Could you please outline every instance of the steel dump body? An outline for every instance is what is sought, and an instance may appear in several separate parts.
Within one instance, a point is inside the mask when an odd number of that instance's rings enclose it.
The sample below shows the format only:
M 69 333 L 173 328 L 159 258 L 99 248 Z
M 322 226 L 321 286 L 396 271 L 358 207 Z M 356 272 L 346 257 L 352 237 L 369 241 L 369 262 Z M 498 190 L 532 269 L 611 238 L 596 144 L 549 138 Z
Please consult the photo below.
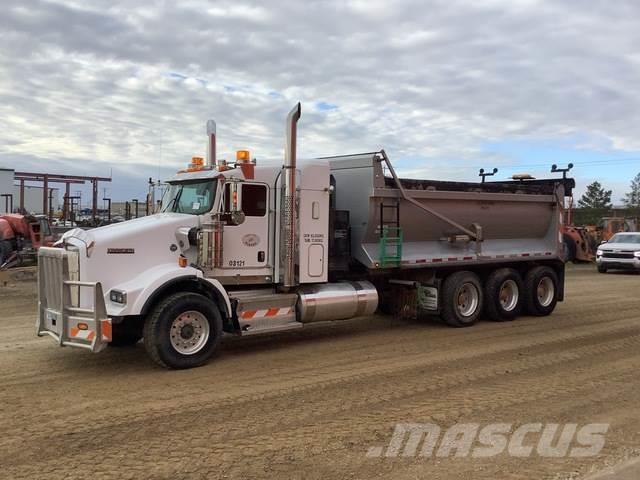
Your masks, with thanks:
M 397 185 L 395 178 L 385 175 L 383 152 L 330 158 L 331 173 L 334 178 L 337 210 L 350 210 L 351 222 L 352 256 L 368 268 L 376 269 L 388 266 L 407 268 L 475 263 L 490 263 L 510 261 L 529 261 L 537 259 L 556 260 L 562 256 L 562 239 L 559 233 L 562 220 L 561 212 L 565 191 L 573 188 L 573 180 L 569 179 L 473 183 L 428 181 L 399 179 L 403 192 Z M 386 226 L 397 233 L 395 241 L 401 245 L 395 262 L 385 262 L 385 252 L 390 246 L 381 244 L 381 232 Z M 408 196 L 436 214 L 430 213 L 415 205 L 402 195 Z M 476 233 L 475 237 L 462 231 L 457 225 Z

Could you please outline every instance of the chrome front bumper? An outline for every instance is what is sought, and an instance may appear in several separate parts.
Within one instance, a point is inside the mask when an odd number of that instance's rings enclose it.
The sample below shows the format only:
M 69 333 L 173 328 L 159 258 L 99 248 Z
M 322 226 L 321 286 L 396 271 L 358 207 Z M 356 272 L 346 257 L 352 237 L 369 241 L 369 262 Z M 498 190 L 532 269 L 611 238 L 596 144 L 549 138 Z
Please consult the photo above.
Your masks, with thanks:
M 84 282 L 77 280 L 78 275 L 77 260 L 78 252 L 57 248 L 41 247 L 38 253 L 38 277 L 39 307 L 37 325 L 37 336 L 49 335 L 54 338 L 60 346 L 70 346 L 88 349 L 94 352 L 102 351 L 112 339 L 112 330 L 111 319 L 107 316 L 102 287 L 99 282 Z M 90 301 L 91 305 L 83 305 L 81 299 L 88 297 L 81 294 L 81 289 L 91 289 Z

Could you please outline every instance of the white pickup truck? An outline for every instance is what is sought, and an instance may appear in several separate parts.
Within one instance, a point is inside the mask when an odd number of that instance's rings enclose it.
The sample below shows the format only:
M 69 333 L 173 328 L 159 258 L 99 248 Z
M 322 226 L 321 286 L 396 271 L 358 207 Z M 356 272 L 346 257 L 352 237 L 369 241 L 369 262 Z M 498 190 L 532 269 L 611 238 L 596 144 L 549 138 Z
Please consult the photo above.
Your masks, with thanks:
M 640 233 L 624 232 L 615 234 L 609 241 L 599 245 L 596 256 L 597 268 L 600 273 L 605 273 L 609 270 L 619 269 L 640 271 Z

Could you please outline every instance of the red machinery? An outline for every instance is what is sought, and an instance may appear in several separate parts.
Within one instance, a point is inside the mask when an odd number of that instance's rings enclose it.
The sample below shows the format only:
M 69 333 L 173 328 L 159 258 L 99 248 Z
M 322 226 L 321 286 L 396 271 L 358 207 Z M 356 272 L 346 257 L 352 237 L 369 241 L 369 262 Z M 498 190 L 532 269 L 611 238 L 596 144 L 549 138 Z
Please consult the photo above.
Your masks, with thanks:
M 42 246 L 52 246 L 54 239 L 47 217 L 41 216 L 38 217 L 30 215 L 10 214 L 4 214 L 0 216 L 0 270 L 21 264 L 24 259 L 30 257 L 34 257 L 38 249 Z

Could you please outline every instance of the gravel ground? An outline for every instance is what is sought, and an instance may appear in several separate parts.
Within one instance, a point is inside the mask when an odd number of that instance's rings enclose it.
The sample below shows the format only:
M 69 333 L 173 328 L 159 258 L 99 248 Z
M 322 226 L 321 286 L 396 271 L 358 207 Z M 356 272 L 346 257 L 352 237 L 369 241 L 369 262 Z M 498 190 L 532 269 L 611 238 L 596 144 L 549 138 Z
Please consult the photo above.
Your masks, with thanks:
M 34 336 L 36 297 L 34 281 L 0 286 L 0 436 L 0 478 L 86 479 L 91 478 L 138 479 L 296 478 L 491 479 L 581 478 L 640 455 L 640 274 L 597 275 L 591 266 L 570 267 L 567 277 L 567 298 L 549 318 L 526 317 L 507 323 L 482 322 L 470 329 L 452 329 L 431 321 L 407 322 L 380 315 L 265 337 L 225 338 L 220 355 L 206 367 L 185 371 L 164 371 L 148 361 L 141 343 L 129 349 L 109 349 L 101 354 L 56 347 L 51 339 Z M 436 423 L 444 429 L 456 423 L 578 423 L 610 423 L 603 450 L 596 457 L 578 458 L 513 457 L 503 454 L 488 458 L 456 457 L 429 457 L 367 458 L 369 447 L 387 446 L 397 422 Z

